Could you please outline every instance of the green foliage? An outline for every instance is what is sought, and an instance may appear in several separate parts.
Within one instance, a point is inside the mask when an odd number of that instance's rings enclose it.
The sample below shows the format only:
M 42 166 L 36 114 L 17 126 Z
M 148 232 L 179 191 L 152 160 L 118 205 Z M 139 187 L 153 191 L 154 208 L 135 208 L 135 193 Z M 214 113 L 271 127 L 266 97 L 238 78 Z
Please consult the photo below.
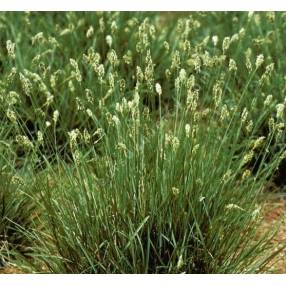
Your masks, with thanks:
M 257 233 L 261 222 L 261 196 L 268 181 L 276 181 L 285 159 L 285 61 L 281 56 L 285 48 L 285 13 L 111 13 L 88 12 L 84 13 L 0 13 L 0 34 L 4 45 L 0 46 L 0 136 L 1 165 L 8 175 L 21 177 L 21 186 L 16 182 L 14 192 L 20 192 L 21 196 L 12 195 L 3 201 L 3 210 L 12 205 L 15 213 L 4 214 L 6 220 L 18 226 L 18 232 L 30 247 L 24 256 L 18 248 L 13 250 L 13 262 L 29 271 L 38 272 L 69 273 L 253 273 L 266 271 L 269 263 L 279 251 L 272 249 L 269 244 L 274 232 Z M 18 216 L 23 197 L 31 205 L 36 204 L 37 223 L 28 226 L 20 217 L 30 218 L 36 212 L 26 207 Z M 3 223 L 3 232 L 10 228 Z
M 23 230 L 27 231 L 32 230 L 33 221 L 35 218 L 35 206 L 24 194 L 22 188 L 22 181 L 20 177 L 15 176 L 11 177 L 5 172 L 1 171 L 0 176 L 0 252 L 1 264 L 9 262 L 13 257 L 15 251 L 19 251 L 24 254 L 28 251 L 28 247 L 30 246 L 29 239 L 23 235 Z

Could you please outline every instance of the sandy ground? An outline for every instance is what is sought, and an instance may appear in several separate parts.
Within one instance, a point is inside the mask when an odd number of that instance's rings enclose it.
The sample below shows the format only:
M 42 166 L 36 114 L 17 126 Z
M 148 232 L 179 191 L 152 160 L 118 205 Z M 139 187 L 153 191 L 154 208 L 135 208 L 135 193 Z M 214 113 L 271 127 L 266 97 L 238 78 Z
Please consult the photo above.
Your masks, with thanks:
M 273 246 L 278 248 L 278 247 L 286 244 L 286 196 L 282 197 L 278 195 L 272 195 L 267 201 L 264 207 L 264 220 L 262 228 L 267 229 L 273 227 L 273 223 L 277 222 L 277 221 L 281 222 L 279 230 L 277 234 L 274 238 L 272 242 Z M 286 274 L 286 246 L 285 249 L 280 253 L 277 261 L 272 267 L 270 272 L 273 273 Z
M 24 272 L 19 269 L 15 267 L 7 267 L 3 269 L 0 269 L 0 274 L 24 274 Z

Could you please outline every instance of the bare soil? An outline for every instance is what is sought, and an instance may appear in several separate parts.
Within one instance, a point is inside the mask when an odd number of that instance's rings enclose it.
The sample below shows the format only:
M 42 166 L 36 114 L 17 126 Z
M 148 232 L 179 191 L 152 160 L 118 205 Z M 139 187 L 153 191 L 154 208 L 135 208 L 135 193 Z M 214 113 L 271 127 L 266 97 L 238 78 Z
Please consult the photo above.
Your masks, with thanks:
M 263 213 L 264 219 L 262 227 L 266 229 L 272 228 L 277 221 L 279 224 L 279 229 L 272 241 L 273 247 L 278 249 L 280 247 L 286 244 L 286 197 L 276 194 L 270 196 L 265 204 L 263 209 Z M 270 273 L 281 274 L 286 274 L 286 246 L 279 255 L 277 259 L 271 268 Z
M 8 267 L 3 268 L 5 269 L 0 269 L 0 274 L 24 274 L 24 273 L 21 269 L 14 267 L 10 266 Z

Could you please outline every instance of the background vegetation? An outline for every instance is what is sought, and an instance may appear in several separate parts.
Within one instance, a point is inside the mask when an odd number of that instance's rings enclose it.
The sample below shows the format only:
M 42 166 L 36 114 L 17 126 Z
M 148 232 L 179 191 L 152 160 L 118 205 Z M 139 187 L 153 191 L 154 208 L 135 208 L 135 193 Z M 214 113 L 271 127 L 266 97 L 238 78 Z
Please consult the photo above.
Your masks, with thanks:
M 254 273 L 267 271 L 283 246 L 273 249 L 269 243 L 279 225 L 263 232 L 259 231 L 262 218 L 261 211 L 266 191 L 284 190 L 285 148 L 285 77 L 286 13 L 126 13 L 89 12 L 85 13 L 0 13 L 0 121 L 0 245 L 1 265 L 17 265 L 25 272 L 79 273 Z

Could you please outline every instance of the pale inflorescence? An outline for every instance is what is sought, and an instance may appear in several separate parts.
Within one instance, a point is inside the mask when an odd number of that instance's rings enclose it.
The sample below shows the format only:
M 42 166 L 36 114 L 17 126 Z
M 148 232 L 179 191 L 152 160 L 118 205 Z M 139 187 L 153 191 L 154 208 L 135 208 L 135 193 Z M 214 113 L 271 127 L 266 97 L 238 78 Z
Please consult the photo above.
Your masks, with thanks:
M 206 271 L 202 267 L 213 270 L 247 272 L 248 265 L 231 264 L 240 255 L 242 243 L 249 230 L 244 227 L 259 217 L 258 195 L 263 187 L 275 177 L 281 161 L 285 159 L 285 101 L 286 81 L 284 77 L 285 64 L 282 58 L 283 32 L 278 22 L 286 15 L 251 13 L 245 14 L 246 23 L 240 15 L 208 13 L 175 14 L 169 22 L 167 14 L 121 13 L 96 12 L 92 14 L 65 13 L 60 21 L 55 14 L 51 22 L 43 20 L 49 29 L 41 31 L 44 25 L 36 26 L 38 16 L 28 13 L 20 17 L 27 25 L 22 27 L 27 36 L 23 37 L 18 27 L 14 35 L 9 29 L 18 22 L 3 21 L 7 34 L 6 46 L 0 52 L 0 115 L 2 122 L 0 132 L 1 169 L 14 173 L 20 172 L 35 180 L 42 174 L 38 170 L 55 175 L 55 181 L 47 185 L 51 197 L 50 206 L 57 207 L 47 217 L 57 216 L 65 212 L 64 204 L 70 204 L 69 213 L 61 219 L 75 221 L 73 228 L 67 224 L 59 230 L 69 233 L 63 247 L 60 240 L 66 237 L 66 233 L 53 237 L 53 230 L 62 220 L 58 219 L 45 235 L 51 238 L 46 243 L 54 246 L 46 251 L 53 260 L 57 253 L 61 258 L 46 269 L 64 264 L 63 269 L 72 270 L 66 261 L 74 262 L 75 272 L 112 270 L 124 272 L 150 271 L 153 262 L 155 271 Z M 80 255 L 65 255 L 66 249 Z M 231 228 L 236 237 L 231 242 L 232 234 L 227 233 Z M 165 267 L 155 265 L 161 258 Z M 91 242 L 83 241 L 87 232 Z M 227 262 L 221 262 L 221 257 L 228 257 Z M 221 29 L 227 20 L 228 29 Z M 173 245 L 165 251 L 164 244 Z M 123 256 L 118 262 L 116 257 L 119 253 Z M 146 251 L 155 250 L 143 258 Z M 37 260 L 46 256 L 39 253 Z M 8 30 L 6 22 L 12 25 Z

